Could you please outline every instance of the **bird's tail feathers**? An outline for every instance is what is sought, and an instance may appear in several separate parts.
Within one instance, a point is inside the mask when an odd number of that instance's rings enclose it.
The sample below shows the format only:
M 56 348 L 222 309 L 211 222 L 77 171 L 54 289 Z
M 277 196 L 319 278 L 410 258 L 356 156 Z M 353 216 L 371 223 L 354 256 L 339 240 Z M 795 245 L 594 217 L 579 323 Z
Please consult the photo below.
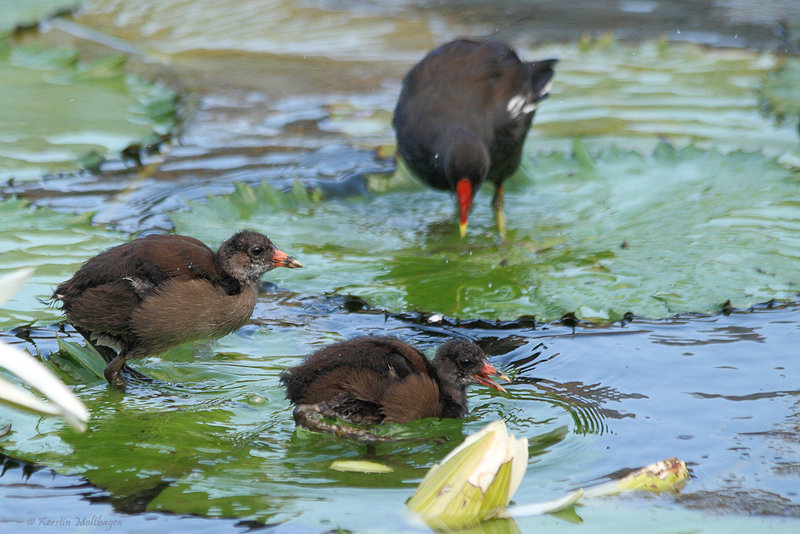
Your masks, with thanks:
M 554 73 L 554 67 L 559 59 L 548 59 L 528 63 L 530 71 L 531 88 L 535 96 L 536 101 L 542 99 L 548 96 Z

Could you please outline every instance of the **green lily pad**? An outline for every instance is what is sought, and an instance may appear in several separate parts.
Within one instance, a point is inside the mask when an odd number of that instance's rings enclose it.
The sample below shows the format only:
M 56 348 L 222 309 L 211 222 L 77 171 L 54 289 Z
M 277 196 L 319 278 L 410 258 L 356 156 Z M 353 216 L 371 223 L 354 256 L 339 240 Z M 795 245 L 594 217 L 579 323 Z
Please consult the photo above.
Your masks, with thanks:
M 550 45 L 522 53 L 527 57 L 560 57 L 550 97 L 538 108 L 528 147 L 540 151 L 567 150 L 572 137 L 581 137 L 593 150 L 614 145 L 649 152 L 661 138 L 679 146 L 693 143 L 706 148 L 713 146 L 724 150 L 743 149 L 767 149 L 773 154 L 797 153 L 797 136 L 793 128 L 765 120 L 759 109 L 757 92 L 764 78 L 781 65 L 781 60 L 773 54 L 740 49 L 715 49 L 689 43 L 669 43 L 662 41 L 624 43 L 612 39 Z
M 106 363 L 96 349 L 90 345 L 82 345 L 62 339 L 58 339 L 59 352 L 50 355 L 47 363 L 54 366 L 77 382 L 86 383 L 96 380 L 104 381 L 104 370 Z
M 2 13 L 2 17 L 0 17 L 0 37 L 3 37 L 17 28 L 34 24 L 49 16 L 67 10 L 75 9 L 82 2 L 79 0 L 0 0 L 0 13 Z
M 108 247 L 121 243 L 127 239 L 126 235 L 90 225 L 91 212 L 80 215 L 61 213 L 45 208 L 32 208 L 27 201 L 15 197 L 0 201 L 0 218 L 4 230 L 0 235 L 0 275 L 22 267 L 35 267 L 35 273 L 24 287 L 0 309 L 0 328 L 9 328 L 38 321 L 53 322 L 61 318 L 59 309 L 47 306 L 39 300 L 49 298 L 57 284 L 69 278 L 84 261 Z
M 355 294 L 373 305 L 395 312 L 414 310 L 438 312 L 453 316 L 509 319 L 532 314 L 541 320 L 554 320 L 569 312 L 601 322 L 619 319 L 627 312 L 658 319 L 682 312 L 716 312 L 727 299 L 736 308 L 774 299 L 792 299 L 798 292 L 795 268 L 800 246 L 795 234 L 800 225 L 800 203 L 795 200 L 799 177 L 773 159 L 756 152 L 724 153 L 692 147 L 676 149 L 664 144 L 648 155 L 614 149 L 592 155 L 578 142 L 574 154 L 556 153 L 540 156 L 509 181 L 506 191 L 507 243 L 497 247 L 487 187 L 477 196 L 466 240 L 457 237 L 452 196 L 409 183 L 401 176 L 399 189 L 364 197 L 316 202 L 281 196 L 266 184 L 254 189 L 242 185 L 234 194 L 191 205 L 188 211 L 171 214 L 177 231 L 218 243 L 235 227 L 253 227 L 268 233 L 282 249 L 292 252 L 306 267 L 291 276 L 291 289 L 303 293 Z
M 120 55 L 112 55 L 87 64 L 80 62 L 76 51 L 64 49 L 47 49 L 31 46 L 12 47 L 0 45 L 0 76 L 5 81 L 0 86 L 0 99 L 3 103 L 4 111 L 0 118 L 0 179 L 36 179 L 49 172 L 72 172 L 82 168 L 78 160 L 84 161 L 84 168 L 94 168 L 103 158 L 117 155 L 131 144 L 156 141 L 157 136 L 169 133 L 174 123 L 175 92 L 124 72 L 125 58 Z

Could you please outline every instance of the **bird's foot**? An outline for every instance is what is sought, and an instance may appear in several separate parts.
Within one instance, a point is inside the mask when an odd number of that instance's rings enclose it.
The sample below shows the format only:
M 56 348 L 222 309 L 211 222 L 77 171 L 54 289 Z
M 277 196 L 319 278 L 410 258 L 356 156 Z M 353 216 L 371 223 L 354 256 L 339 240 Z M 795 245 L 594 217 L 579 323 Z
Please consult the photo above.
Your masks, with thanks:
M 121 376 L 121 369 L 125 366 L 126 358 L 124 355 L 119 355 L 112 360 L 112 361 L 108 363 L 104 370 L 104 376 L 109 384 L 119 389 L 124 390 L 126 385 L 125 379 Z
M 124 391 L 126 388 L 127 384 L 125 380 L 120 373 L 114 374 L 104 374 L 106 379 L 109 384 L 117 389 Z
M 126 375 L 128 375 L 132 378 L 138 380 L 149 383 L 154 381 L 154 379 L 129 366 L 127 364 L 122 367 L 121 371 Z
M 355 440 L 364 443 L 387 442 L 393 442 L 397 440 L 388 436 L 377 435 L 364 428 L 359 427 L 344 419 L 324 402 L 313 404 L 299 404 L 295 406 L 293 413 L 296 424 L 312 431 L 332 434 L 343 438 Z M 323 418 L 335 419 L 329 422 Z
M 505 240 L 505 229 L 506 231 L 504 212 L 504 192 L 503 188 L 498 186 L 492 201 L 493 212 L 494 210 L 498 230 L 499 242 L 501 245 Z
M 505 243 L 505 234 L 506 236 L 505 227 L 504 213 L 500 212 L 496 214 L 497 219 L 498 235 L 498 244 L 501 245 Z

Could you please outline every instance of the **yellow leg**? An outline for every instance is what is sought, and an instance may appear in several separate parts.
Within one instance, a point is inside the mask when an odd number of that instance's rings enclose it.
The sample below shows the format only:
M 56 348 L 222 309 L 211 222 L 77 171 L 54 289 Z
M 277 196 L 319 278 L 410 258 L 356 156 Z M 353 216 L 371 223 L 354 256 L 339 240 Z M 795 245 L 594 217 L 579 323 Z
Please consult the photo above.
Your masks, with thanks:
M 495 214 L 499 237 L 501 242 L 505 240 L 505 228 L 504 205 L 504 192 L 502 186 L 497 186 L 492 202 L 492 206 Z

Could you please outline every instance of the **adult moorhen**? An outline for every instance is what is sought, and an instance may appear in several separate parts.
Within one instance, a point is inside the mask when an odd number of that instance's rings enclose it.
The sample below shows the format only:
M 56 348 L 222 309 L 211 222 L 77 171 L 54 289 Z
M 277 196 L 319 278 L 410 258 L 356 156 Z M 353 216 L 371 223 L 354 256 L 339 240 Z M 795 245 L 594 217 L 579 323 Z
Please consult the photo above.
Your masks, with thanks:
M 120 372 L 127 359 L 160 353 L 188 341 L 221 337 L 243 326 L 251 316 L 257 299 L 259 278 L 274 267 L 302 268 L 301 263 L 275 247 L 266 235 L 245 229 L 224 241 L 216 253 L 203 243 L 193 237 L 170 235 L 152 235 L 113 247 L 90 259 L 67 281 L 59 285 L 52 296 L 52 301 L 59 301 L 67 319 L 106 359 L 104 374 L 110 384 L 123 389 L 125 382 Z
M 280 380 L 287 390 L 287 398 L 295 405 L 294 414 L 296 422 L 302 426 L 307 426 L 309 411 L 358 424 L 393 422 L 402 423 L 429 417 L 463 418 L 467 410 L 466 387 L 471 384 L 483 384 L 501 391 L 506 391 L 488 375 L 494 375 L 509 380 L 489 364 L 484 353 L 476 344 L 459 339 L 449 341 L 440 346 L 432 362 L 415 348 L 393 337 L 361 337 L 326 346 L 307 357 L 304 362 L 283 372 Z M 312 429 L 328 430 L 315 425 Z
M 496 188 L 492 203 L 501 240 L 506 233 L 503 211 L 503 182 L 519 167 L 523 144 L 539 102 L 548 95 L 557 59 L 524 63 L 506 43 L 495 40 L 485 41 L 457 40 L 445 44 L 432 51 L 406 74 L 394 115 L 393 124 L 396 131 L 398 153 L 414 173 L 424 182 L 432 187 L 455 192 L 460 216 L 459 227 L 461 236 L 465 236 L 468 216 L 474 195 L 485 181 L 491 181 Z

